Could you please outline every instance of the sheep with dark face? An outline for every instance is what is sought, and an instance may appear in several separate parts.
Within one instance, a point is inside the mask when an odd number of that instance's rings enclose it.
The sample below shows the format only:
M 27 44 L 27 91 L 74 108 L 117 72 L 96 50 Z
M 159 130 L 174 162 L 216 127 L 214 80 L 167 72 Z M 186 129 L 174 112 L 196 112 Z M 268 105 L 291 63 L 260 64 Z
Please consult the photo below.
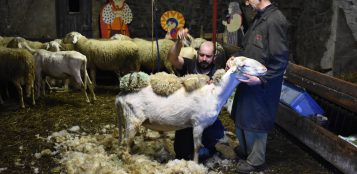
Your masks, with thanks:
M 15 86 L 19 95 L 20 103 L 20 108 L 25 108 L 25 104 L 24 104 L 22 84 L 25 84 L 27 97 L 31 97 L 33 106 L 35 104 L 34 91 L 35 65 L 33 58 L 30 52 L 29 52 L 24 49 L 16 49 L 10 48 L 0 47 L 0 81 L 6 82 L 8 81 L 12 82 Z
M 121 74 L 125 74 L 134 71 L 138 71 L 140 66 L 139 62 L 138 49 L 137 45 L 131 41 L 105 40 L 89 39 L 77 32 L 72 32 L 67 34 L 63 40 L 64 43 L 70 43 L 74 44 L 75 50 L 83 54 L 87 57 L 88 63 L 88 67 L 90 71 L 90 76 L 93 82 L 95 82 L 96 68 L 106 71 L 111 71 L 116 73 L 120 77 Z
M 221 109 L 239 82 L 238 78 L 246 74 L 257 76 L 264 75 L 267 70 L 262 64 L 252 59 L 241 57 L 235 57 L 233 60 L 233 66 L 219 78 L 215 77 L 217 83 L 208 84 L 203 86 L 198 89 L 188 92 L 183 87 L 168 96 L 156 95 L 151 84 L 134 92 L 123 92 L 117 95 L 115 102 L 118 112 L 119 130 L 120 134 L 119 141 L 121 141 L 121 121 L 124 116 L 126 129 L 125 135 L 127 144 L 130 145 L 138 129 L 138 127 L 142 125 L 148 128 L 158 131 L 170 131 L 182 129 L 189 127 L 193 127 L 194 150 L 194 160 L 198 162 L 198 150 L 201 145 L 201 136 L 204 129 L 214 123 Z
M 21 37 L 14 37 L 7 45 L 8 48 L 20 48 L 19 43 L 24 43 L 24 42 L 29 46 L 34 49 L 46 49 L 47 45 L 41 42 L 35 41 L 30 41 L 25 39 Z

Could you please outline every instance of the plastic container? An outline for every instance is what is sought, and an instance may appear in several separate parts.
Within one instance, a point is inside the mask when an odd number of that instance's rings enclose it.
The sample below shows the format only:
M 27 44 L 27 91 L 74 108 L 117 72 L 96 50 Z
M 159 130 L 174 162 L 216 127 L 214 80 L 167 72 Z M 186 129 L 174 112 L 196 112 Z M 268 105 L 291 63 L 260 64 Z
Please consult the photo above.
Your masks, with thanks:
M 282 88 L 280 99 L 281 102 L 287 105 L 298 113 L 302 116 L 306 117 L 318 115 L 318 114 L 323 115 L 324 113 L 323 109 L 319 106 L 315 100 L 304 90 L 290 83 L 286 82 L 284 82 Z

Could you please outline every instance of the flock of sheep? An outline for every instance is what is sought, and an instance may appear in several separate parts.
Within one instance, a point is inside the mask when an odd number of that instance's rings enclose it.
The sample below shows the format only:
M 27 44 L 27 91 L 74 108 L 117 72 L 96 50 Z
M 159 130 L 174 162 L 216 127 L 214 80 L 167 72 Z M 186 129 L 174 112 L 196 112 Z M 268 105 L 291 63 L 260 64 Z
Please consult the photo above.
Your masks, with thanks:
M 1 95 L 1 91 L 7 90 L 8 86 L 6 84 L 9 82 L 13 83 L 16 88 L 19 95 L 21 109 L 25 107 L 23 96 L 31 97 L 32 105 L 36 105 L 34 100 L 45 94 L 45 82 L 47 76 L 55 79 L 71 79 L 83 92 L 86 98 L 86 102 L 90 102 L 87 92 L 88 88 L 91 95 L 92 100 L 96 100 L 94 92 L 94 88 L 96 80 L 96 70 L 111 71 L 116 73 L 119 78 L 125 74 L 132 72 L 142 71 L 149 72 L 166 71 L 170 73 L 175 73 L 175 71 L 167 59 L 168 52 L 175 42 L 167 39 L 162 39 L 158 40 L 158 52 L 154 42 L 138 38 L 132 38 L 122 35 L 115 35 L 109 39 L 94 39 L 86 37 L 77 32 L 70 32 L 62 39 L 58 39 L 45 43 L 34 41 L 30 41 L 20 37 L 0 37 L 0 79 L 2 86 L 0 86 L 0 104 L 4 102 Z M 196 48 L 205 40 L 198 38 L 191 41 L 189 46 Z M 160 58 L 160 65 L 157 65 L 158 53 Z M 190 51 L 195 53 L 194 49 Z

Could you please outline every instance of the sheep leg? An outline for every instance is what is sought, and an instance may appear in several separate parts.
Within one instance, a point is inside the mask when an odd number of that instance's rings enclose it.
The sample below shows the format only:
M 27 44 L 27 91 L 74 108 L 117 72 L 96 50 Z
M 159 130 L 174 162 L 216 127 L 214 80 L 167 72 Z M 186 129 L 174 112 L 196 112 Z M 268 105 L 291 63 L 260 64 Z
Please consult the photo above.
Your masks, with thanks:
M 55 83 L 53 83 L 54 79 L 47 79 L 49 78 L 45 77 L 45 82 L 50 90 L 50 94 L 54 88 L 50 85 Z M 49 80 L 52 82 L 50 84 Z
M 40 96 L 40 91 L 41 93 L 40 89 L 41 91 L 41 80 L 42 80 L 40 75 L 39 77 L 36 73 L 35 82 L 35 97 L 37 100 Z
M 88 74 L 86 70 L 85 72 L 85 77 L 87 80 L 87 84 L 89 88 L 89 90 L 91 94 L 94 101 L 97 100 L 94 92 L 94 85 L 90 79 Z
M 119 133 L 118 140 L 118 144 L 120 144 L 122 140 L 122 134 L 123 130 L 122 132 L 123 124 L 122 125 L 123 117 L 123 111 L 121 105 L 119 105 L 118 107 L 117 105 L 118 120 L 117 119 L 118 126 L 117 124 Z
M 69 90 L 69 84 L 70 80 L 68 79 L 64 79 L 63 91 L 66 92 L 70 91 Z
M 135 116 L 130 108 L 130 106 L 125 105 L 124 107 L 123 105 L 124 112 L 124 116 L 126 123 L 125 135 L 126 139 L 126 143 L 128 151 L 130 152 L 130 148 L 133 146 L 134 138 L 136 134 L 139 130 L 139 128 L 142 124 L 144 121 Z
M 82 92 L 85 94 L 87 104 L 88 103 L 90 103 L 90 101 L 85 88 L 86 88 L 84 84 L 82 83 L 84 82 L 80 83 Z
M 75 74 L 74 79 L 76 83 L 80 85 L 80 88 L 85 95 L 86 99 L 86 102 L 89 103 L 90 103 L 90 101 L 86 91 L 86 87 L 83 82 L 80 74 L 80 70 L 76 71 Z
M 126 144 L 128 152 L 130 152 L 131 147 L 135 144 L 132 143 L 134 142 L 134 138 L 138 130 L 138 126 L 137 128 L 134 124 L 127 125 L 129 124 L 127 122 L 126 133 L 125 131 L 126 136 L 126 140 L 125 144 Z
M 199 148 L 200 148 L 202 144 L 201 145 L 201 140 L 202 134 L 204 129 L 203 128 L 199 126 L 195 126 L 194 128 L 193 126 L 193 132 L 194 148 L 194 160 L 197 164 L 198 162 L 198 156 Z
M 47 95 L 46 94 L 46 83 L 45 79 L 42 79 L 41 82 L 42 97 L 43 96 Z
M 89 71 L 90 75 L 90 79 L 92 79 L 93 85 L 96 86 L 96 73 L 95 68 L 90 68 Z
M 31 92 L 29 93 L 32 93 L 28 95 L 31 95 L 32 105 L 33 105 L 37 104 L 35 102 L 35 92 L 34 85 L 33 82 L 30 88 Z
M 163 139 L 164 150 L 165 148 L 167 152 L 170 152 L 169 144 L 167 140 L 167 135 L 166 137 L 167 134 L 165 132 L 159 131 L 160 135 Z
M 20 105 L 21 108 L 25 108 L 23 96 L 23 91 L 19 81 L 18 80 L 14 80 L 13 82 L 15 86 L 17 89 L 19 95 Z

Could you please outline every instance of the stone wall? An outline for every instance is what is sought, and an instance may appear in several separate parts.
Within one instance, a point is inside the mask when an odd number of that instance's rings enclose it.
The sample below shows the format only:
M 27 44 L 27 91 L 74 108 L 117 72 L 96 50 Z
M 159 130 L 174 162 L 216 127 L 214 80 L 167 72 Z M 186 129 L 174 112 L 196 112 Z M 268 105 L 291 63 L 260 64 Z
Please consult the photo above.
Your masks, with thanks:
M 296 63 L 321 72 L 331 72 L 331 74 L 336 74 L 357 70 L 355 58 L 357 54 L 357 4 L 356 0 L 296 0 L 292 1 L 280 0 L 272 0 L 280 8 L 287 18 L 290 23 L 289 34 L 290 60 Z M 56 0 L 2 0 L 0 3 L 0 36 L 19 36 L 36 39 L 48 40 L 57 38 L 56 25 Z M 132 10 L 134 18 L 129 28 L 132 37 L 152 38 L 152 17 L 159 19 L 163 12 L 170 10 L 176 10 L 180 12 L 184 15 L 186 22 L 185 26 L 190 29 L 192 36 L 199 37 L 201 33 L 212 33 L 212 6 L 213 0 L 180 0 L 166 1 L 156 0 L 154 16 L 152 14 L 151 1 L 145 0 L 126 0 L 126 2 Z M 96 38 L 99 37 L 99 12 L 107 0 L 91 0 L 92 6 L 92 37 Z M 228 4 L 232 0 L 221 0 L 217 2 L 217 33 L 222 33 L 224 28 L 221 22 L 227 13 L 227 8 Z M 156 27 L 159 38 L 164 38 L 165 32 L 157 21 Z M 242 0 L 235 0 L 241 3 Z
M 357 67 L 357 62 L 355 61 L 357 54 L 357 1 L 353 0 L 318 0 L 314 1 L 304 0 L 298 0 L 287 2 L 283 0 L 274 0 L 290 22 L 290 26 L 289 31 L 291 59 L 296 63 L 318 71 L 332 75 L 336 75 L 348 73 L 356 73 Z
M 296 63 L 303 65 L 309 68 L 317 70 L 321 69 L 320 64 L 321 58 L 326 50 L 326 43 L 329 37 L 331 30 L 331 22 L 333 13 L 332 6 L 332 0 L 317 0 L 315 1 L 306 1 L 303 5 L 303 10 L 297 24 L 296 33 L 296 53 L 295 57 Z
M 56 31 L 55 0 L 0 0 L 0 36 L 20 36 L 28 38 L 45 39 L 56 38 Z
M 357 59 L 357 1 L 353 0 L 338 0 L 334 2 L 333 8 L 334 10 L 334 14 L 333 21 L 331 26 L 332 30 L 329 41 L 326 46 L 328 50 L 321 59 L 321 63 L 322 67 L 330 69 L 330 74 L 336 76 L 351 76 L 345 78 L 357 82 L 357 64 L 356 57 Z

